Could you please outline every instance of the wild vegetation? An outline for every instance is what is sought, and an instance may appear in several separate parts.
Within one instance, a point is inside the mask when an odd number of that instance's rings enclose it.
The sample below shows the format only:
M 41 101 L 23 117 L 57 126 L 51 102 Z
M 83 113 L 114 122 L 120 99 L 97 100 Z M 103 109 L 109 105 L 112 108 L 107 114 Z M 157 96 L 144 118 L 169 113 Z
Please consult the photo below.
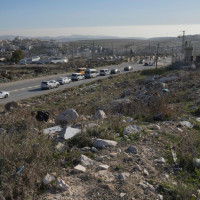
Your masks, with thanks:
M 56 188 L 56 181 L 52 181 L 50 185 L 44 185 L 42 179 L 47 173 L 52 174 L 56 177 L 67 177 L 74 195 L 79 192 L 73 190 L 73 183 L 70 178 L 76 177 L 80 179 L 76 185 L 77 191 L 84 185 L 85 199 L 121 199 L 118 191 L 123 191 L 125 199 L 159 199 L 161 194 L 164 199 L 198 199 L 200 183 L 199 176 L 200 172 L 198 162 L 200 155 L 199 145 L 200 139 L 199 133 L 200 127 L 199 119 L 200 115 L 199 88 L 199 70 L 194 71 L 174 70 L 170 67 L 164 69 L 143 71 L 114 76 L 88 84 L 55 92 L 46 95 L 19 102 L 18 106 L 8 111 L 2 106 L 0 116 L 1 123 L 0 148 L 0 187 L 2 198 L 9 199 L 52 199 L 42 195 L 50 189 L 52 195 L 60 193 Z M 110 165 L 109 172 L 117 176 L 121 173 L 129 171 L 130 175 L 129 180 L 122 183 L 118 180 L 113 180 L 108 183 L 105 177 L 96 177 L 96 172 L 89 168 L 88 173 L 80 175 L 74 174 L 71 170 L 79 163 L 78 158 L 83 153 L 89 158 L 97 161 L 99 157 L 105 156 L 104 162 Z M 56 125 L 55 120 L 56 116 L 64 111 L 73 108 L 79 113 L 79 118 L 70 125 L 80 125 L 82 133 L 69 140 L 63 141 L 56 135 L 43 135 L 43 129 Z M 117 147 L 101 149 L 94 151 L 84 151 L 86 147 L 92 148 L 94 138 L 112 140 L 119 143 Z M 32 111 L 46 110 L 50 115 L 48 122 L 38 122 Z M 136 125 L 143 128 L 135 134 L 125 135 L 124 131 L 128 125 Z M 97 110 L 102 110 L 106 113 L 107 119 L 96 120 L 94 116 Z M 126 150 L 130 145 L 135 146 L 137 150 L 137 155 L 127 155 Z M 59 140 L 66 146 L 65 150 L 60 152 L 56 147 Z M 145 172 L 135 170 L 135 162 L 143 169 L 149 169 Z M 78 196 L 72 196 L 68 193 L 62 198 L 69 199 L 78 199 Z M 161 164 L 155 160 L 162 156 L 166 161 Z M 183 121 L 191 122 L 191 127 L 184 125 Z M 88 127 L 92 122 L 95 126 Z M 165 77 L 167 81 L 161 82 Z

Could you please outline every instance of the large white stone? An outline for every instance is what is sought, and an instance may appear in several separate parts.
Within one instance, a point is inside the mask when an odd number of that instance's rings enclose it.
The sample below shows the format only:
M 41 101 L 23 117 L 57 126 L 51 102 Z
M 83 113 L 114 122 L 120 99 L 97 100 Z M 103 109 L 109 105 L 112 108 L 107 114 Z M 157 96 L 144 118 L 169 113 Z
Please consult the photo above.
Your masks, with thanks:
M 110 167 L 107 165 L 99 165 L 99 169 L 102 170 L 106 170 Z
M 64 123 L 69 123 L 76 120 L 79 116 L 77 112 L 73 109 L 68 109 L 70 110 L 67 110 L 64 112 L 60 114 L 56 117 L 55 122 L 59 124 L 59 123 L 63 124 Z
M 97 139 L 95 140 L 93 145 L 97 148 L 114 147 L 118 144 L 116 141 L 109 140 Z
M 48 128 L 43 130 L 43 133 L 46 134 L 53 134 L 57 132 L 61 131 L 61 127 L 59 126 L 53 126 L 55 127 Z
M 80 155 L 80 158 L 79 156 L 78 160 L 82 165 L 87 166 L 95 165 L 96 163 L 96 162 L 84 155 Z
M 74 170 L 78 172 L 85 172 L 86 170 L 86 168 L 85 167 L 81 165 L 76 165 L 78 166 L 74 167 Z
M 129 126 L 128 126 L 124 129 L 123 134 L 126 135 L 132 134 L 136 134 L 142 130 L 143 129 L 139 126 L 135 125 L 131 125 Z
M 95 119 L 101 120 L 107 118 L 107 117 L 104 111 L 102 110 L 98 110 L 95 114 Z
M 47 174 L 42 180 L 45 185 L 47 185 L 56 179 L 55 178 L 55 177 L 47 173 Z
M 73 128 L 69 126 L 70 127 L 65 127 L 61 132 L 60 136 L 64 138 L 66 140 L 71 138 L 80 133 L 81 133 L 81 129 L 75 128 Z

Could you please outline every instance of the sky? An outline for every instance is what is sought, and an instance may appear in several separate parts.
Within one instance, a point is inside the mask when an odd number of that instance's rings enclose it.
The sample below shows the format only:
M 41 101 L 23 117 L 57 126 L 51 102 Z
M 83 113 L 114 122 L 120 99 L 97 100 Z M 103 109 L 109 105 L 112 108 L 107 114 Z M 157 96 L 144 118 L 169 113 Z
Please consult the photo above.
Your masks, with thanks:
M 98 35 L 107 36 L 130 37 L 153 37 L 176 36 L 181 34 L 181 31 L 185 30 L 187 35 L 194 34 L 200 34 L 200 11 L 199 13 L 200 4 L 200 0 L 0 0 L 0 35 L 42 36 L 58 36 L 81 35 Z

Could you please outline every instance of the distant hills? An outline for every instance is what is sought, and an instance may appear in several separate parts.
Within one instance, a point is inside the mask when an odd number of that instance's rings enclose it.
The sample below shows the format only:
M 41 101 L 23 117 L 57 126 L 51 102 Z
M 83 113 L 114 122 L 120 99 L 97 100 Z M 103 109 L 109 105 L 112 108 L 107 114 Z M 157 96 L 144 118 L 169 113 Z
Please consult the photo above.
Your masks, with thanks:
M 93 36 L 89 35 L 72 35 L 70 36 L 64 36 L 52 37 L 46 36 L 38 37 L 34 37 L 20 36 L 21 39 L 28 39 L 26 38 L 33 39 L 37 39 L 45 41 L 52 40 L 54 40 L 58 42 L 69 42 L 83 40 L 103 40 L 110 39 L 108 40 L 117 39 L 122 39 L 147 40 L 156 41 L 173 40 L 178 38 L 176 37 L 159 37 L 151 38 L 133 37 L 125 37 L 107 36 L 103 36 L 97 35 Z M 12 40 L 17 36 L 15 35 L 2 35 L 4 36 L 0 36 L 0 40 Z M 200 40 L 200 35 L 190 35 L 185 37 L 189 40 Z
M 20 36 L 21 39 L 26 39 L 28 38 L 33 39 L 37 39 L 45 41 L 52 40 L 56 40 L 58 42 L 68 42 L 82 40 L 96 40 L 113 39 L 140 39 L 144 40 L 147 38 L 131 37 L 125 38 L 121 37 L 111 36 L 102 36 L 98 35 L 94 36 L 88 35 L 73 35 L 69 36 L 65 36 L 51 37 L 48 36 L 34 37 Z M 2 35 L 4 36 L 0 36 L 0 40 L 12 40 L 17 36 L 15 35 Z

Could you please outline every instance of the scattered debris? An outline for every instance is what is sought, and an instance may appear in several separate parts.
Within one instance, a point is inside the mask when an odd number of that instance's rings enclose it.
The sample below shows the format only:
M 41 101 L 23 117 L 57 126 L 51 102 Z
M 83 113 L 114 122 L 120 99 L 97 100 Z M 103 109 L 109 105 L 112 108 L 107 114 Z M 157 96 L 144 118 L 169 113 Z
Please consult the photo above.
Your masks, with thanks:
M 62 130 L 60 126 L 53 126 L 55 127 L 48 128 L 43 130 L 43 133 L 46 134 L 53 134 L 61 131 Z

